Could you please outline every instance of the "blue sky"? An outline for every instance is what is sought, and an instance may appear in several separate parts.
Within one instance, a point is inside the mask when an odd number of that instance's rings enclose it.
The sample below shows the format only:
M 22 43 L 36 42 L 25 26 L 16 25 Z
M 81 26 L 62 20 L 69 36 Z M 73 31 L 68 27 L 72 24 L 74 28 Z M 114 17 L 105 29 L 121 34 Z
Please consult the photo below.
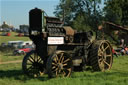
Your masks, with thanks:
M 0 26 L 3 22 L 4 21 L 5 21 L 9 24 L 13 25 L 14 27 L 19 28 L 19 25 L 26 24 L 28 25 L 28 14 L 29 10 L 33 9 L 33 8 L 37 7 L 41 9 L 45 10 L 45 11 L 48 15 L 49 16 L 54 16 L 53 12 L 55 11 L 56 5 L 58 5 L 60 0 L 0 0 Z M 102 0 L 102 4 L 101 7 L 103 7 L 103 1 L 105 0 Z
M 41 9 L 45 10 L 46 13 L 50 16 L 54 16 L 53 12 L 55 11 L 56 5 L 60 4 L 59 3 L 59 0 L 0 0 L 0 26 L 3 22 L 4 21 L 5 21 L 9 24 L 11 24 L 17 28 L 20 26 L 18 25 L 27 24 L 28 24 L 28 14 L 29 10 L 33 9 L 33 8 L 37 7 Z

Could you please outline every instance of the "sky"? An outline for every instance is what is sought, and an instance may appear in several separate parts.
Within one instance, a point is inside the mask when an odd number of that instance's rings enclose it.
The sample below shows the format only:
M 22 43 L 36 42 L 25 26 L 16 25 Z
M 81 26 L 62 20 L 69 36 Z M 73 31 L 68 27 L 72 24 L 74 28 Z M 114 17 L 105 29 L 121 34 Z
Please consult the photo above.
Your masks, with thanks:
M 29 21 L 27 20 L 29 20 L 28 15 L 29 17 L 29 11 L 34 8 L 36 7 L 41 9 L 45 11 L 48 15 L 49 16 L 54 16 L 53 12 L 55 11 L 56 5 L 60 4 L 59 3 L 59 0 L 0 0 L 0 25 L 4 22 L 2 21 L 6 21 L 8 23 L 6 24 L 12 25 L 16 28 L 19 28 L 19 25 L 23 25 L 24 24 L 28 25 Z
M 28 18 L 29 14 L 28 14 L 30 10 L 36 7 L 41 9 L 45 11 L 48 15 L 49 16 L 54 16 L 53 12 L 55 11 L 56 5 L 58 5 L 60 0 L 0 0 L 0 25 L 4 22 L 2 21 L 6 21 L 8 23 L 6 24 L 12 25 L 16 28 L 19 28 L 19 25 L 23 25 L 24 24 L 28 25 L 29 21 L 28 21 L 29 19 Z M 103 1 L 105 0 L 102 0 L 102 4 L 103 4 Z M 101 5 L 102 8 L 103 5 Z

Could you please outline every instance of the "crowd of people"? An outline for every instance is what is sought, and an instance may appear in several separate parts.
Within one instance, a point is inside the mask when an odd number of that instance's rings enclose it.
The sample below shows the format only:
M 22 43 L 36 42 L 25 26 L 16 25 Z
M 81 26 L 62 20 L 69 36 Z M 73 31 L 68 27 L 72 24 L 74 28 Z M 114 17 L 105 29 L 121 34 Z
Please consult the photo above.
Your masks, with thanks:
M 118 57 L 120 55 L 128 55 L 128 47 L 125 43 L 124 45 L 124 39 L 121 39 L 121 43 L 119 47 L 117 48 L 119 49 L 112 49 L 113 55 L 114 53 L 114 56 Z

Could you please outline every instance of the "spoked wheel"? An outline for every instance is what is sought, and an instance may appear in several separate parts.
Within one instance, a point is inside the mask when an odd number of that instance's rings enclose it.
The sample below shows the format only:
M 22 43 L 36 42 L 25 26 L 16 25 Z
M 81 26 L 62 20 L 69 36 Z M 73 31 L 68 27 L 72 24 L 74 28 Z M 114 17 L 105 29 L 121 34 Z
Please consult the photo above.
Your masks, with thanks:
M 72 69 L 72 59 L 69 54 L 63 51 L 55 51 L 57 52 L 52 55 L 54 56 L 49 57 L 48 61 L 47 62 L 47 66 L 48 76 L 51 77 L 69 77 L 71 75 Z
M 112 48 L 109 42 L 105 40 L 100 40 L 95 42 L 94 41 L 92 48 L 92 50 L 90 52 L 91 58 L 90 56 L 91 60 L 90 58 L 91 62 L 91 63 L 93 70 L 98 71 L 102 71 L 109 70 L 112 66 L 113 61 L 113 57 Z
M 32 51 L 27 54 L 24 58 L 22 64 L 22 66 L 23 72 L 29 76 L 36 77 L 43 75 L 44 73 L 45 68 L 44 67 L 44 63 L 40 56 L 39 57 L 33 49 Z

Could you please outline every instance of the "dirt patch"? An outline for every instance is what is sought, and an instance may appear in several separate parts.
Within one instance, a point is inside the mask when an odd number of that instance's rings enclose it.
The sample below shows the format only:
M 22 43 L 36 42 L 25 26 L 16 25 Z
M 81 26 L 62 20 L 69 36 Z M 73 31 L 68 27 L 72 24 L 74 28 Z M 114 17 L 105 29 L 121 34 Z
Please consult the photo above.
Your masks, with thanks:
M 0 62 L 0 64 L 5 64 L 16 63 L 21 63 L 23 61 L 21 60 L 18 60 L 14 61 L 10 61 L 4 62 Z

